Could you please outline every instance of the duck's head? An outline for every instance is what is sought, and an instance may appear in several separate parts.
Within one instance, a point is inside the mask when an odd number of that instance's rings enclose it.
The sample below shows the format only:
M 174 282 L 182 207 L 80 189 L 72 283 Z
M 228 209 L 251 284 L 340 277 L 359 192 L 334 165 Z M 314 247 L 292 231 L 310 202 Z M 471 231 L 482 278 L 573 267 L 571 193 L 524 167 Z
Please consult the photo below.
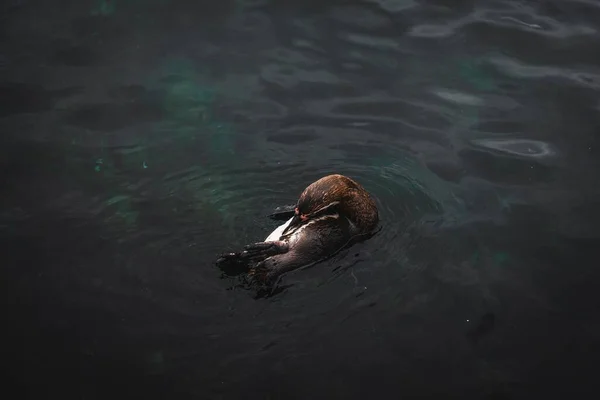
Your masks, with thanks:
M 354 181 L 342 175 L 335 174 L 326 176 L 316 181 L 307 187 L 302 193 L 299 198 L 295 208 L 295 213 L 291 221 L 283 232 L 283 235 L 312 220 L 328 215 L 343 213 L 352 219 L 354 212 L 361 212 L 359 204 L 360 201 L 372 202 L 365 190 Z

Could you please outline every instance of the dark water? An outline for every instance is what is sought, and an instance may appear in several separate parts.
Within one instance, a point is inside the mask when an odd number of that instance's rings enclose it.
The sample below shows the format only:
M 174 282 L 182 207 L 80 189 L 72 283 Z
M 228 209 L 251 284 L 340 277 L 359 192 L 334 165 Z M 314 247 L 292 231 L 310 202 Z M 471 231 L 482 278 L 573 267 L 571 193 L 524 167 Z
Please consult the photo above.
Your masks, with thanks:
M 595 392 L 600 329 L 598 314 L 600 170 L 600 3 L 592 0 L 551 1 L 383 0 L 345 1 L 220 1 L 114 0 L 56 1 L 4 0 L 0 28 L 0 184 L 2 188 L 0 226 L 4 307 L 3 375 L 22 398 L 203 398 L 210 399 L 407 398 L 411 397 L 517 399 L 569 397 Z M 218 254 L 264 238 L 277 225 L 265 217 L 278 205 L 293 204 L 300 191 L 313 180 L 334 171 L 354 177 L 374 195 L 380 208 L 382 231 L 378 236 L 316 267 L 285 277 L 286 290 L 275 297 L 256 300 L 233 279 L 223 279 L 213 263 Z

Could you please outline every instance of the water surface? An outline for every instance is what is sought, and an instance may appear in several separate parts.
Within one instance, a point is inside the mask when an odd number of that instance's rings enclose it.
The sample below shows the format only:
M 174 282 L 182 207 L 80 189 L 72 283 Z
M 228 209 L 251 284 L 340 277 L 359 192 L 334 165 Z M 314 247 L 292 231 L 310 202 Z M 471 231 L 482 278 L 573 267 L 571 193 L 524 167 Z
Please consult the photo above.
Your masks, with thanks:
M 273 398 L 460 397 L 511 399 L 588 393 L 593 387 L 599 330 L 597 315 L 598 246 L 600 87 L 600 6 L 592 1 L 421 1 L 411 0 L 186 2 L 182 0 L 118 0 L 54 1 L 5 1 L 0 32 L 0 184 L 2 188 L 0 223 L 7 334 L 4 342 L 8 376 L 25 399 L 48 395 L 92 399 L 119 396 L 163 398 Z M 353 176 L 373 194 L 380 208 L 382 230 L 377 236 L 313 268 L 286 276 L 281 294 L 259 300 L 213 266 L 218 254 L 264 238 L 277 224 L 265 217 L 277 206 L 292 204 L 307 184 L 330 172 Z

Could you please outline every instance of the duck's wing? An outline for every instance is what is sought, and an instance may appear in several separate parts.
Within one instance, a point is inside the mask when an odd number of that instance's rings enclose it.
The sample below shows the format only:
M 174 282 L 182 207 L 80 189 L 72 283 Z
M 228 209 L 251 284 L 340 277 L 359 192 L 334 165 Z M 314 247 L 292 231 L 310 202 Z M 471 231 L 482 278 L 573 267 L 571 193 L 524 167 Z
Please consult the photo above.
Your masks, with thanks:
M 220 269 L 227 269 L 232 267 L 243 268 L 249 268 L 250 264 L 254 264 L 262 261 L 272 256 L 285 253 L 288 251 L 288 247 L 287 243 L 279 241 L 271 241 L 267 242 L 259 242 L 245 246 L 243 251 L 227 253 L 223 254 L 217 259 L 216 264 Z

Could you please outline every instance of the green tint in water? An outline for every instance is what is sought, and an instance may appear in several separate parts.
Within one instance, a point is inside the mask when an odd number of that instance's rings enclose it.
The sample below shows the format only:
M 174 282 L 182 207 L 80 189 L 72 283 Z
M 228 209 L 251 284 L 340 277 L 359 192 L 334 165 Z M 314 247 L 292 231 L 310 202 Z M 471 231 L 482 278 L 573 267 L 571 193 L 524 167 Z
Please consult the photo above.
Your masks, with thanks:
M 498 88 L 491 73 L 485 69 L 485 60 L 486 56 L 481 57 L 465 58 L 450 60 L 446 63 L 442 65 L 436 65 L 432 72 L 442 88 L 463 92 L 467 95 L 477 98 L 479 93 L 490 92 L 498 90 Z M 458 103 L 460 109 L 456 110 L 455 118 L 456 122 L 452 129 L 459 135 L 464 131 L 468 130 L 479 124 L 479 115 L 481 106 L 477 104 L 472 104 Z M 417 68 L 422 68 L 422 64 L 417 63 Z
M 200 85 L 192 79 L 186 79 L 179 82 L 172 83 L 167 89 L 164 105 L 168 118 L 173 119 L 184 125 L 192 124 L 195 125 L 201 125 L 207 123 L 211 117 L 211 109 L 214 99 L 214 90 L 204 87 Z
M 129 197 L 125 195 L 119 195 L 115 196 L 106 201 L 106 205 L 108 206 L 119 203 L 123 201 L 128 201 Z
M 506 264 L 510 260 L 510 256 L 507 252 L 499 251 L 494 252 L 489 256 L 490 253 L 488 248 L 483 248 L 483 258 L 479 251 L 476 251 L 471 255 L 470 262 L 473 265 L 478 265 L 480 261 L 484 262 L 491 260 L 494 266 L 502 266 Z
M 137 221 L 139 215 L 139 211 L 133 209 L 131 202 L 131 197 L 127 195 L 116 195 L 107 200 L 104 204 L 108 207 L 114 208 L 115 210 L 114 214 L 113 214 L 106 219 L 109 221 L 122 222 L 126 225 L 130 227 L 135 225 Z
M 494 263 L 499 266 L 503 265 L 504 264 L 509 260 L 510 256 L 505 252 L 495 252 L 493 256 Z
M 198 69 L 191 61 L 184 59 L 171 59 L 164 64 L 162 68 L 158 71 L 159 79 L 166 81 L 164 104 L 167 119 L 178 123 L 184 126 L 190 126 L 199 127 L 208 125 L 211 122 L 215 122 L 213 116 L 213 109 L 217 94 L 213 86 L 207 82 L 206 73 Z
M 482 63 L 479 59 L 469 59 L 459 62 L 458 68 L 459 74 L 463 79 L 471 84 L 477 90 L 485 91 L 494 90 L 496 86 L 491 76 L 485 72 Z
M 465 81 L 477 92 L 492 91 L 496 89 L 496 85 L 493 79 L 485 70 L 482 61 L 478 58 L 471 59 L 466 59 L 458 62 L 458 75 Z M 469 106 L 461 108 L 461 118 L 462 122 L 458 128 L 469 129 L 479 123 L 479 107 Z
M 204 210 L 219 216 L 223 224 L 231 231 L 235 231 L 234 218 L 236 214 L 233 209 L 238 207 L 233 205 L 228 199 L 239 197 L 236 192 L 229 188 L 229 180 L 217 174 L 209 174 L 203 171 L 202 175 L 204 176 L 203 182 L 194 182 L 187 186 L 198 204 L 202 206 Z
M 228 205 L 231 198 L 239 199 L 240 195 L 233 187 L 245 187 L 231 180 L 246 178 L 225 177 L 214 171 L 217 165 L 243 165 L 244 161 L 235 155 L 236 128 L 234 124 L 216 116 L 214 112 L 218 99 L 218 93 L 214 85 L 208 83 L 209 76 L 187 59 L 171 59 L 160 67 L 147 83 L 148 87 L 162 86 L 163 98 L 164 120 L 144 131 L 137 144 L 131 148 L 109 149 L 102 142 L 93 166 L 96 175 L 103 178 L 106 193 L 112 194 L 104 206 L 111 211 L 105 221 L 119 230 L 121 223 L 130 228 L 136 226 L 140 215 L 129 195 L 123 192 L 124 187 L 134 188 L 138 185 L 127 181 L 134 175 L 138 180 L 140 172 L 147 171 L 152 174 L 171 165 L 175 168 L 175 174 L 192 165 L 198 174 L 193 177 L 173 181 L 174 186 L 165 190 L 176 193 L 178 198 L 185 197 L 186 204 L 193 204 L 196 219 L 220 220 L 221 224 L 233 230 L 235 214 Z M 177 207 L 171 207 L 173 213 L 177 213 Z
M 210 133 L 209 146 L 211 153 L 219 156 L 226 155 L 235 155 L 235 134 L 233 125 L 228 123 L 212 123 L 210 126 Z
M 173 59 L 166 63 L 161 70 L 162 78 L 166 77 L 166 83 L 164 103 L 165 115 L 171 129 L 168 136 L 182 139 L 182 145 L 186 145 L 190 141 L 199 141 L 207 151 L 211 161 L 220 161 L 237 162 L 230 157 L 235 154 L 235 142 L 236 132 L 234 124 L 215 118 L 214 111 L 218 93 L 214 86 L 207 83 L 208 78 L 195 67 L 193 63 L 185 59 Z
M 478 263 L 480 256 L 479 251 L 475 251 L 472 255 L 470 261 L 472 265 L 476 265 Z
M 117 11 L 117 5 L 121 6 L 118 8 L 126 8 L 130 7 L 137 8 L 165 5 L 170 1 L 168 0 L 98 0 L 94 0 L 93 3 L 94 3 L 91 9 L 90 14 L 94 16 L 113 16 Z
M 91 11 L 91 15 L 96 16 L 100 15 L 103 16 L 110 16 L 114 14 L 116 10 L 116 0 L 100 0 L 96 1 Z
M 385 154 L 369 159 L 368 163 L 379 172 L 380 176 L 390 183 L 388 187 L 397 187 L 405 191 L 404 195 L 398 193 L 398 195 L 403 196 L 405 201 L 412 198 L 415 203 L 413 206 L 416 211 L 429 212 L 442 212 L 444 209 L 444 205 L 451 205 L 458 202 L 452 191 L 448 183 L 441 179 L 427 168 L 423 166 L 416 160 L 405 154 L 400 153 L 398 154 Z

